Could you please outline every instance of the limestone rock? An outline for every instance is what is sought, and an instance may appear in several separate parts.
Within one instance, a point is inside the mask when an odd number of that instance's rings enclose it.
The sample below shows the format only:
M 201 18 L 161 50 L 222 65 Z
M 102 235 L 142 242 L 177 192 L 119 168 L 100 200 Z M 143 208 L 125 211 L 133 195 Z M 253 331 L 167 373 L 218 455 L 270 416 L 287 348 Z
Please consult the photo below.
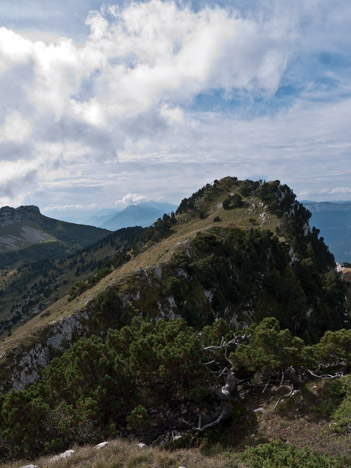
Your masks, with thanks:
M 96 449 L 100 449 L 103 448 L 109 444 L 107 441 L 103 441 L 105 442 L 102 442 L 96 445 L 95 447 Z
M 57 461 L 68 458 L 74 454 L 76 452 L 73 450 L 68 450 L 64 452 L 51 458 L 50 461 Z

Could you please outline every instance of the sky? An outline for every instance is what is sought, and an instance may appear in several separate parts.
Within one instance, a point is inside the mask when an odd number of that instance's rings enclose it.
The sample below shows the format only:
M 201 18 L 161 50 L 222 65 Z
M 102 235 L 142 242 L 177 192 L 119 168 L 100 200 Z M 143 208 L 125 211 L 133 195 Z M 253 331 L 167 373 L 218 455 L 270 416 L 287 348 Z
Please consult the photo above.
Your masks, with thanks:
M 280 180 L 290 186 L 300 200 L 351 200 L 351 32 L 351 2 L 347 0 L 241 0 L 163 1 L 159 0 L 102 2 L 98 0 L 0 0 L 0 206 L 38 205 L 44 214 L 62 219 L 112 208 L 121 209 L 129 204 L 149 200 L 177 203 L 205 184 L 228 175 L 244 179 Z

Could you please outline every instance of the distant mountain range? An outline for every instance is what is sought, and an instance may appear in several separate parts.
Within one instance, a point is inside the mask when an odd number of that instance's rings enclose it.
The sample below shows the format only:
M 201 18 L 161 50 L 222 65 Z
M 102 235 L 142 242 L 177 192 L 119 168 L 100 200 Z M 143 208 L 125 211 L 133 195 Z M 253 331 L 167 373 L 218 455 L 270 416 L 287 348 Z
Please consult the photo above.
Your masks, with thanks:
M 337 262 L 342 263 L 346 262 L 351 264 L 351 202 L 303 202 L 304 206 L 313 214 L 309 225 L 314 226 L 320 230 L 320 234 L 324 237 L 325 243 L 329 246 L 330 250 L 334 255 Z
M 168 214 L 172 211 L 176 210 L 177 206 L 169 203 L 164 203 L 149 201 L 150 202 L 145 202 L 135 205 L 131 205 L 119 212 L 114 211 L 102 216 L 94 216 L 89 220 L 89 224 L 111 230 L 117 230 L 125 227 L 138 226 L 146 227 L 152 224 L 166 213 Z

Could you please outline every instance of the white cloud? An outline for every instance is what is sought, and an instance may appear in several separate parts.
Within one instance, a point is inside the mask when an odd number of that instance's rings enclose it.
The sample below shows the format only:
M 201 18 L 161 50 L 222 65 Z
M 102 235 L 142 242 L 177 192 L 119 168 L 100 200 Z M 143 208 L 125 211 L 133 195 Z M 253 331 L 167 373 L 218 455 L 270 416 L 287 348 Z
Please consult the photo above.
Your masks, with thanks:
M 101 208 L 105 206 L 94 203 L 91 204 L 84 205 L 82 204 L 60 205 L 52 206 L 48 206 L 43 208 L 43 212 L 49 213 L 55 211 L 69 211 L 71 210 L 75 211 L 75 210 L 79 211 L 83 210 L 84 211 L 90 211 L 97 208 Z
M 291 33 L 276 21 L 264 25 L 236 17 L 231 11 L 218 8 L 208 8 L 195 12 L 186 7 L 178 8 L 175 3 L 151 0 L 144 3 L 133 3 L 124 9 L 112 9 L 115 19 L 108 21 L 100 11 L 90 15 L 87 21 L 91 32 L 85 43 L 78 45 L 71 39 L 63 38 L 51 43 L 32 41 L 4 28 L 0 29 L 0 61 L 4 70 L 17 63 L 31 63 L 33 68 L 33 85 L 28 87 L 27 94 L 34 107 L 40 112 L 49 112 L 59 118 L 65 113 L 94 125 L 104 125 L 113 117 L 124 118 L 128 115 L 142 112 L 156 105 L 162 100 L 185 100 L 215 87 L 224 88 L 229 91 L 234 87 L 245 89 L 261 89 L 270 93 L 276 90 L 291 50 Z
M 160 115 L 165 118 L 171 123 L 183 123 L 184 121 L 184 114 L 182 110 L 179 107 L 171 108 L 166 104 L 161 107 L 160 111 Z
M 22 117 L 20 113 L 14 110 L 10 115 L 7 116 L 3 124 L 0 128 L 0 143 L 7 142 L 11 142 L 22 143 L 27 140 L 31 133 L 32 127 L 30 122 Z
M 0 200 L 24 200 L 37 191 L 37 202 L 61 206 L 75 205 L 80 207 L 92 205 L 121 206 L 158 196 L 177 202 L 180 193 L 184 196 L 204 183 L 228 174 L 254 178 L 281 178 L 297 190 L 347 188 L 350 175 L 347 171 L 351 142 L 348 124 L 351 118 L 348 73 L 326 67 L 321 75 L 317 67 L 310 76 L 310 65 L 306 58 L 314 58 L 326 50 L 331 54 L 344 44 L 349 20 L 328 15 L 335 8 L 320 2 L 250 2 L 250 14 L 235 12 L 232 7 L 225 8 L 204 6 L 195 10 L 180 2 L 151 0 L 128 3 L 123 7 L 107 7 L 89 15 L 87 23 L 91 31 L 78 42 L 71 38 L 26 32 L 21 33 L 0 27 L 0 96 L 4 116 L 0 128 Z M 275 108 L 275 93 L 281 85 L 298 89 L 303 80 L 303 91 L 280 109 Z M 335 92 L 317 87 L 320 76 L 335 83 Z M 222 110 L 230 102 L 228 113 Z
M 6 71 L 15 65 L 22 64 L 28 61 L 32 54 L 33 50 L 32 51 L 33 45 L 31 41 L 14 32 L 3 27 L 0 27 L 0 74 Z
M 351 194 L 351 187 L 348 187 L 343 186 L 339 187 L 320 189 L 309 189 L 301 190 L 301 196 L 305 197 L 313 195 L 313 196 L 318 195 L 316 196 L 325 195 L 329 196 L 338 195 L 347 195 Z
M 114 206 L 119 208 L 123 208 L 129 205 L 136 204 L 138 204 L 148 199 L 145 196 L 134 193 L 128 193 L 122 199 L 114 201 Z

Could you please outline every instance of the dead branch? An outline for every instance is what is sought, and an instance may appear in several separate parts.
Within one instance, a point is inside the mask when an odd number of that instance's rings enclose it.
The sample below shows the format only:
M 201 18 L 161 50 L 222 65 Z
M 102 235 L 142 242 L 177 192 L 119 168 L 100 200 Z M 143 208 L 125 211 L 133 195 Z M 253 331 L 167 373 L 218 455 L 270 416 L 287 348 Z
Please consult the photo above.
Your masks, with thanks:
M 323 379 L 333 379 L 342 377 L 344 375 L 343 372 L 339 372 L 333 375 L 331 374 L 327 374 L 319 375 L 315 373 L 309 369 L 307 369 L 307 372 L 311 375 L 316 378 Z

